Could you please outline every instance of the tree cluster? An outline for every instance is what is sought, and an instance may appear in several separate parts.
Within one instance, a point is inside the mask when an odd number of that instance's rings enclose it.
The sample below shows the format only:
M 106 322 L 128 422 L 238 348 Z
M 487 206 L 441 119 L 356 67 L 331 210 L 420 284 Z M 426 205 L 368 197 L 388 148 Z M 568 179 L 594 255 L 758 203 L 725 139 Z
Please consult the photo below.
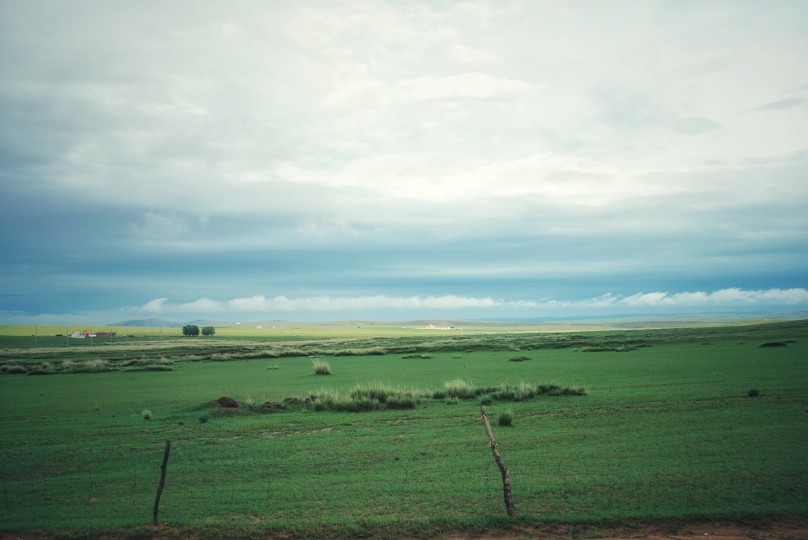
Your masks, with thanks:
M 184 336 L 200 336 L 200 328 L 196 325 L 184 325 L 182 331 Z M 211 326 L 205 326 L 201 328 L 201 334 L 204 336 L 211 336 L 215 335 L 215 327 Z
M 182 327 L 182 336 L 199 336 L 199 327 L 194 324 L 187 324 Z M 202 336 L 213 336 L 216 332 L 216 328 L 212 326 L 202 326 Z
M 182 331 L 184 336 L 198 336 L 199 334 L 199 327 L 196 325 L 187 325 L 183 326 Z

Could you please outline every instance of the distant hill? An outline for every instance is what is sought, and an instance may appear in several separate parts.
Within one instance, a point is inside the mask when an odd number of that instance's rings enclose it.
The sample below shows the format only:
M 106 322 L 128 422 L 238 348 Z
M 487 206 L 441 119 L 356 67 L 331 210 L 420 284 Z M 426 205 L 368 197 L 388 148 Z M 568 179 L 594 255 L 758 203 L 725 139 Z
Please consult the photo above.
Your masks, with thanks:
M 174 328 L 181 328 L 184 324 L 158 319 L 140 319 L 136 320 L 129 320 L 106 325 L 108 326 L 125 327 L 151 327 Z

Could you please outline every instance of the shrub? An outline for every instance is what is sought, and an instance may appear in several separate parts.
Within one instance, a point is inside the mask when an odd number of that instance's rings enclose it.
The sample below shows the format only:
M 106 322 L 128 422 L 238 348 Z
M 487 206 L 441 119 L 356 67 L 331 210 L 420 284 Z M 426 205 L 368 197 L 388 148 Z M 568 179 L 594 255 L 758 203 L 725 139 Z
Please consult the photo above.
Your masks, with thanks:
M 533 359 L 527 356 L 516 356 L 511 358 L 510 357 L 510 361 L 515 362 L 529 361 Z
M 500 414 L 498 418 L 498 424 L 503 427 L 507 427 L 512 426 L 513 420 L 513 413 L 509 410 Z
M 146 420 L 150 420 L 152 417 L 152 411 L 150 410 L 144 409 L 141 413 L 145 421 Z
M 209 415 L 206 413 L 199 416 L 198 419 L 200 423 L 207 423 L 209 419 Z
M 489 395 L 485 395 L 481 397 L 480 401 L 481 405 L 486 405 L 484 406 L 490 405 L 493 403 L 493 399 Z
M 751 388 L 753 389 L 748 390 L 747 395 L 752 398 L 757 397 L 760 395 L 760 390 L 756 388 Z
M 313 362 L 315 374 L 320 375 L 331 375 L 331 369 L 329 363 L 324 361 L 317 360 Z
M 455 397 L 450 397 L 446 399 L 445 403 L 448 405 L 454 405 L 458 404 L 458 399 Z

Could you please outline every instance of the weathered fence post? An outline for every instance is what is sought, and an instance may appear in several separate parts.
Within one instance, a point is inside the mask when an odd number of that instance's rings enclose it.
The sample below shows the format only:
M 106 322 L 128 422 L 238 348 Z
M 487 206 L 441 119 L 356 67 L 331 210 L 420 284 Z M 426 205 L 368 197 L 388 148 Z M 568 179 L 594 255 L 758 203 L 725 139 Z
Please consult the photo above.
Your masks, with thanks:
M 496 463 L 502 475 L 504 500 L 507 513 L 510 518 L 514 518 L 514 510 L 509 471 L 502 461 L 500 453 L 492 431 L 485 406 L 481 405 L 480 408 L 485 425 L 491 448 Z
M 153 513 L 153 525 L 158 526 L 158 511 L 161 495 L 164 487 L 167 467 L 171 444 L 171 440 L 166 440 L 163 458 L 161 469 L 161 476 L 154 504 Z

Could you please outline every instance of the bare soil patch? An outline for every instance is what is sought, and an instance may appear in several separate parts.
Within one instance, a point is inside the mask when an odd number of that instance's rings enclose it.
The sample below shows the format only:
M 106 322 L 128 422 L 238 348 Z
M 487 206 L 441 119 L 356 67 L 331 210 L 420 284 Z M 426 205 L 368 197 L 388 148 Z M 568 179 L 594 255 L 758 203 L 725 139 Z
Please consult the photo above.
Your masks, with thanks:
M 634 523 L 613 524 L 604 526 L 588 525 L 576 525 L 516 526 L 505 529 L 493 529 L 476 532 L 448 532 L 432 537 L 432 540 L 517 540 L 526 539 L 591 540 L 684 540 L 706 539 L 721 540 L 808 540 L 808 516 L 795 518 L 781 519 L 758 524 L 723 521 L 714 521 Z M 134 538 L 162 540 L 193 540 L 210 537 L 203 530 L 178 528 L 162 525 L 154 528 L 145 526 L 117 532 L 90 534 L 67 531 L 51 532 L 0 532 L 0 540 L 32 540 L 83 539 L 120 540 Z M 264 536 L 256 536 L 254 531 L 241 537 L 239 529 L 232 529 L 225 533 L 227 538 L 264 538 L 268 540 L 288 540 L 294 536 L 280 532 L 270 533 Z M 387 533 L 384 538 L 392 538 Z M 413 540 L 414 537 L 402 537 Z

